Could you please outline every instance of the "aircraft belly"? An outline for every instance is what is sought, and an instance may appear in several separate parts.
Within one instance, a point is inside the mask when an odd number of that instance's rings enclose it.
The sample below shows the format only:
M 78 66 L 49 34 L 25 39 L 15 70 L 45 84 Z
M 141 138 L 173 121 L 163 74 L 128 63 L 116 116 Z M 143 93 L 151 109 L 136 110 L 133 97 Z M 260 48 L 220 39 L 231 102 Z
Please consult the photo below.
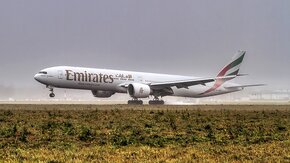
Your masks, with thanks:
M 190 97 L 199 97 L 199 93 L 200 94 L 205 91 L 206 91 L 207 87 L 205 86 L 199 85 L 195 85 L 197 86 L 192 86 L 187 88 L 189 89 L 185 88 L 179 88 L 179 89 L 175 87 L 173 89 L 172 87 L 174 94 L 172 96 Z

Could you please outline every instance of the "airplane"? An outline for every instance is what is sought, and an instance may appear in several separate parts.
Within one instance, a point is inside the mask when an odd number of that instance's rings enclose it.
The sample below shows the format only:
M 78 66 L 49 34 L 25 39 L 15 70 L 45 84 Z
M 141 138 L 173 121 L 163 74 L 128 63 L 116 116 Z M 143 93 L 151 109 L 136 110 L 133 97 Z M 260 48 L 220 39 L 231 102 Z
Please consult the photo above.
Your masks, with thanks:
M 171 96 L 199 98 L 218 95 L 240 91 L 247 87 L 262 86 L 265 84 L 242 85 L 229 82 L 228 81 L 240 76 L 244 76 L 246 74 L 239 74 L 240 67 L 243 61 L 246 51 L 238 51 L 229 64 L 223 67 L 216 77 L 199 77 L 175 75 L 140 72 L 105 69 L 86 68 L 82 67 L 61 66 L 46 68 L 37 73 L 34 77 L 35 80 L 45 85 L 51 93 L 49 95 L 51 98 L 55 97 L 54 88 L 80 89 L 85 90 L 90 90 L 94 97 L 104 98 L 108 98 L 117 93 L 128 93 L 132 99 L 128 101 L 128 104 L 143 104 L 143 101 L 139 98 L 147 98 L 153 95 L 153 99 L 149 101 L 149 104 L 159 104 L 163 105 L 164 101 L 158 97 Z

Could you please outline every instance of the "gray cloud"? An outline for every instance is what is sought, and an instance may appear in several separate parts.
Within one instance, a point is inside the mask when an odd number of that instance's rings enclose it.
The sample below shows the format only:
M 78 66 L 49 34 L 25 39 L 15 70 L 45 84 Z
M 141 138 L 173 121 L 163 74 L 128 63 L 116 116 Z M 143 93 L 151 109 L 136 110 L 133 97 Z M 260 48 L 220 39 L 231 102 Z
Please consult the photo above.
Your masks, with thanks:
M 246 60 L 242 68 L 243 72 L 251 74 L 251 76 L 239 79 L 243 83 L 253 83 L 257 82 L 268 83 L 270 88 L 276 89 L 281 88 L 289 88 L 290 77 L 289 73 L 290 51 L 290 12 L 288 8 L 290 1 L 286 0 L 246 0 L 242 1 L 232 0 L 215 1 L 203 0 L 194 1 L 190 0 L 177 1 L 173 0 L 155 0 L 137 1 L 133 0 L 113 1 L 102 0 L 98 1 L 93 0 L 81 1 L 76 0 L 64 1 L 55 0 L 45 1 L 34 0 L 22 1 L 2 0 L 0 4 L 0 62 L 1 84 L 12 84 L 18 87 L 31 87 L 39 83 L 33 80 L 33 75 L 42 68 L 59 65 L 67 65 L 131 70 L 199 76 L 214 76 L 222 66 L 227 63 L 234 53 L 240 49 L 248 51 Z

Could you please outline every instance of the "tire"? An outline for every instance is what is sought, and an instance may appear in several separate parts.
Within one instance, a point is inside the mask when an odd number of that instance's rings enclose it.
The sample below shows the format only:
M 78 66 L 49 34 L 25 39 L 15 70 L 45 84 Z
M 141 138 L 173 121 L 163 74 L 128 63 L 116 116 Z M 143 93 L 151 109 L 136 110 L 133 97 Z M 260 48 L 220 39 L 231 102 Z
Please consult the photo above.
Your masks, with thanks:
M 149 105 L 164 105 L 165 102 L 162 100 L 150 100 L 149 103 Z
M 143 105 L 143 101 L 141 100 L 129 100 L 128 103 L 130 105 Z
M 50 93 L 49 96 L 50 97 L 52 98 L 56 96 L 55 95 L 54 93 Z

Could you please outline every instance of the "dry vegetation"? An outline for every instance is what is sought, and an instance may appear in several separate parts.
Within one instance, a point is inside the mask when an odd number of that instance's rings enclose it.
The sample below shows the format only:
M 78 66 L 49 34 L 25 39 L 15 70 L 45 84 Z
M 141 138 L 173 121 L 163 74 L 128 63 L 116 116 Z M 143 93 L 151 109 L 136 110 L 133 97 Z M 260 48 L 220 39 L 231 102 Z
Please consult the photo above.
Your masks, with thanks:
M 239 161 L 275 161 L 290 162 L 290 106 L 230 106 L 143 106 L 111 105 L 107 106 L 89 105 L 0 105 L 0 160 L 9 161 L 47 161 L 51 162 L 92 161 L 111 162 L 124 161 L 151 162 L 176 161 L 180 162 L 199 161 Z

